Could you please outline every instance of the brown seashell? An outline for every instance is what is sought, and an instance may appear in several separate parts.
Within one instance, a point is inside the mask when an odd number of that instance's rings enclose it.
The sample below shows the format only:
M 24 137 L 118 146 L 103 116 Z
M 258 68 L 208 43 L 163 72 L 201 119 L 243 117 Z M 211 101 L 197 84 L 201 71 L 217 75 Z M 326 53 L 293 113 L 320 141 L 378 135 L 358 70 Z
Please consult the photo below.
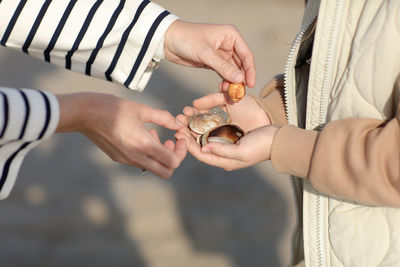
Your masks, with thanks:
M 245 96 L 246 90 L 244 83 L 231 83 L 228 88 L 228 93 L 229 97 L 235 102 L 238 102 Z
M 241 128 L 236 125 L 232 124 L 225 124 L 216 127 L 203 134 L 198 140 L 198 143 L 202 146 L 207 145 L 205 144 L 214 142 L 218 143 L 231 144 L 235 144 L 240 138 L 244 136 L 244 132 Z

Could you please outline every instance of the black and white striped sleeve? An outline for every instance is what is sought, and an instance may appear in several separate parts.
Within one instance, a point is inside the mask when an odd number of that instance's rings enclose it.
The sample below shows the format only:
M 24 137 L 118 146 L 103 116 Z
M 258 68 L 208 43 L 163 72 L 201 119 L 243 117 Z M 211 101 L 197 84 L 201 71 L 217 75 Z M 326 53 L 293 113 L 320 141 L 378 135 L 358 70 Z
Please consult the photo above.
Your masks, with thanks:
M 24 89 L 18 89 L 0 88 L 0 199 L 6 198 L 9 194 L 15 182 L 22 161 L 28 151 L 39 143 L 53 134 L 58 124 L 59 118 L 59 106 L 56 98 L 53 94 L 36 90 Z
M 1 45 L 19 50 L 46 61 L 84 74 L 102 78 L 120 83 L 131 89 L 142 90 L 148 82 L 153 69 L 148 67 L 152 59 L 158 61 L 163 58 L 163 41 L 165 30 L 178 18 L 161 7 L 147 0 L 23 0 L 1 0 L 0 5 L 0 39 Z

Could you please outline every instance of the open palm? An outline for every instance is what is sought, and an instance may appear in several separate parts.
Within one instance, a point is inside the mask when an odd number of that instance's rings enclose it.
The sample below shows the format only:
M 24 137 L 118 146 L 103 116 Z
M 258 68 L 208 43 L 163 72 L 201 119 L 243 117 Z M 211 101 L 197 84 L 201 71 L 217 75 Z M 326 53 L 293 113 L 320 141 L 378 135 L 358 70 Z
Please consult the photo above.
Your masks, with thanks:
M 193 103 L 193 107 L 185 107 L 183 111 L 185 115 L 179 115 L 178 117 L 183 123 L 187 124 L 188 117 L 194 114 L 199 113 L 208 112 L 212 107 L 221 106 L 230 116 L 233 124 L 235 124 L 242 128 L 246 133 L 256 128 L 268 125 L 271 123 L 267 114 L 259 104 L 255 100 L 252 96 L 246 95 L 239 103 L 235 103 L 229 99 L 226 92 L 219 92 L 217 93 L 210 94 L 195 100 Z

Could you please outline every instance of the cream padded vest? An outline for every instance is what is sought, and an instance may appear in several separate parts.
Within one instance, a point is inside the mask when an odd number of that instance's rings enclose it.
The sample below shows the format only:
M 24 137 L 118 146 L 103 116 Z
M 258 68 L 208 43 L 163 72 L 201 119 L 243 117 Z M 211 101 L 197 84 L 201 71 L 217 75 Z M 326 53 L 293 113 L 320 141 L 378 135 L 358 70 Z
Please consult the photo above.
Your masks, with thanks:
M 318 11 L 318 20 L 313 51 L 307 101 L 306 128 L 313 129 L 321 124 L 321 120 L 325 122 L 346 118 L 366 118 L 387 119 L 393 117 L 400 93 L 398 83 L 400 68 L 400 0 L 393 0 L 310 0 L 304 16 L 315 16 Z M 307 266 L 400 266 L 400 209 L 365 206 L 361 204 L 335 199 L 316 191 L 311 184 L 305 181 L 303 195 L 303 222 L 305 262 Z M 294 89 L 288 88 L 288 93 L 294 93 Z M 294 70 L 289 70 L 289 76 L 293 74 Z M 310 20 L 305 17 L 304 21 Z

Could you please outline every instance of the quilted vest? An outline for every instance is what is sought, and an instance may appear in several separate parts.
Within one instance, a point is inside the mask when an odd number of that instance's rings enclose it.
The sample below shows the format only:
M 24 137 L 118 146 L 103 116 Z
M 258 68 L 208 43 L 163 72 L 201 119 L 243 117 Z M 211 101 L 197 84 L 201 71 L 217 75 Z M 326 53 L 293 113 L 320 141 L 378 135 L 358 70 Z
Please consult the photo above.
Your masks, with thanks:
M 296 38 L 289 56 L 286 72 L 286 110 L 289 124 L 299 125 L 298 106 L 306 105 L 306 114 L 302 120 L 306 129 L 320 129 L 329 121 L 347 118 L 373 118 L 385 120 L 394 117 L 400 93 L 399 83 L 400 63 L 400 0 L 310 0 L 307 5 L 301 29 Z M 358 203 L 334 198 L 317 191 L 308 181 L 293 178 L 299 212 L 298 234 L 294 238 L 294 264 L 304 256 L 306 266 L 332 266 L 336 267 L 351 266 L 400 266 L 400 209 L 368 206 Z M 302 88 L 296 85 L 295 70 L 296 59 L 301 45 L 301 38 L 318 15 L 317 24 L 314 39 L 308 84 L 307 88 Z M 302 89 L 306 94 L 295 93 Z

